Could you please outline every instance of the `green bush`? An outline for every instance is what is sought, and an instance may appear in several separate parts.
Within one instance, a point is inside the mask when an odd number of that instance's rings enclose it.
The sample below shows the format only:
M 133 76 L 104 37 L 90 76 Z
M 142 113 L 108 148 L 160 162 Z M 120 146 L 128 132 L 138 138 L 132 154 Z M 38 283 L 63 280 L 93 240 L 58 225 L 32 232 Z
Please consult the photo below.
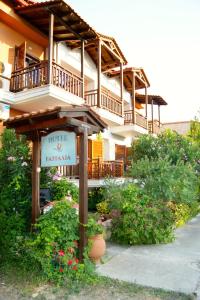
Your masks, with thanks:
M 100 215 L 105 214 L 109 214 L 110 212 L 108 201 L 103 201 L 101 202 L 96 205 L 97 211 Z
M 69 192 L 72 197 L 73 201 L 77 202 L 78 200 L 79 194 L 78 187 L 74 184 L 70 182 L 65 178 L 57 174 L 55 174 L 54 176 L 53 174 L 51 185 L 50 183 L 50 188 L 52 200 L 63 200 L 68 194 Z
M 37 224 L 35 225 L 36 231 L 31 240 L 27 243 L 30 253 L 41 266 L 42 270 L 48 279 L 60 283 L 64 281 L 70 282 L 72 280 L 76 280 L 83 279 L 91 269 L 91 263 L 87 259 L 84 263 L 80 263 L 78 259 L 79 255 L 78 251 L 79 229 L 79 223 L 76 211 L 67 201 L 58 201 L 52 209 L 47 214 L 40 216 Z
M 171 162 L 167 158 L 151 160 L 146 157 L 136 162 L 130 171 L 130 173 L 135 179 L 137 177 L 138 185 L 143 187 L 144 192 L 153 200 L 158 201 L 163 201 L 167 202 L 171 200 L 177 203 L 191 203 L 198 200 L 198 178 L 194 170 L 191 165 L 182 161 L 178 161 L 176 165 L 171 164 Z
M 175 219 L 175 223 L 176 227 L 179 227 L 183 225 L 189 220 L 194 217 L 198 214 L 200 210 L 199 207 L 199 203 L 197 202 L 193 202 L 188 205 L 189 204 L 177 204 L 171 201 L 167 203 L 167 205 L 172 211 L 174 215 Z
M 13 259 L 17 258 L 16 254 L 18 250 L 18 240 L 30 229 L 31 215 L 31 167 L 28 143 L 26 141 L 25 137 L 21 136 L 16 137 L 14 130 L 5 130 L 1 137 L 1 142 L 2 146 L 0 150 L 0 233 L 0 260 Z
M 104 198 L 107 203 L 108 203 L 108 208 L 110 211 L 113 210 L 120 210 L 125 198 L 127 199 L 129 196 L 129 198 L 134 197 L 135 193 L 137 193 L 137 187 L 128 181 L 119 184 L 118 182 L 113 180 L 107 179 L 106 181 L 106 185 L 104 191 Z
M 121 204 L 120 214 L 116 218 L 114 217 L 112 221 L 111 236 L 111 240 L 124 244 L 149 244 L 166 243 L 172 241 L 174 237 L 173 233 L 174 225 L 174 216 L 171 210 L 163 203 L 156 203 L 152 202 L 150 198 L 144 194 L 142 190 L 137 187 L 130 184 L 122 189 L 122 192 L 124 200 Z
M 104 230 L 104 227 L 95 220 L 94 218 L 90 217 L 88 220 L 88 222 L 86 226 L 87 231 L 87 235 L 88 237 L 92 237 L 96 235 L 103 234 Z
M 89 190 L 88 195 L 88 207 L 89 211 L 96 211 L 96 205 L 104 200 L 105 189 L 101 187 L 102 188 L 93 188 Z
M 149 160 L 161 158 L 170 160 L 172 164 L 175 164 L 181 160 L 184 162 L 189 162 L 195 166 L 200 157 L 200 153 L 195 144 L 187 137 L 180 135 L 177 133 L 170 130 L 167 130 L 159 134 L 157 138 L 150 135 L 145 135 L 141 136 L 138 140 L 133 142 L 132 147 L 132 154 L 133 162 L 137 162 L 138 160 L 143 159 L 148 156 Z
M 193 141 L 198 145 L 199 148 L 200 146 L 200 112 L 199 110 L 198 114 L 192 122 L 191 120 L 190 130 L 188 134 L 188 135 L 191 139 Z

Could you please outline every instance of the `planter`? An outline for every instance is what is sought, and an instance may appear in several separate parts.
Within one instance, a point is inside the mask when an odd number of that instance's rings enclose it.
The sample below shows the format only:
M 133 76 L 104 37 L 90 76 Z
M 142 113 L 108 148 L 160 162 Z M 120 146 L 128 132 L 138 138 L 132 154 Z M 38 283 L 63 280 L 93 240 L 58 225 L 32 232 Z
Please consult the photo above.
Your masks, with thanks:
M 97 234 L 99 235 L 92 236 L 88 238 L 88 240 L 91 244 L 91 249 L 89 253 L 89 258 L 90 256 L 91 260 L 97 264 L 101 262 L 100 261 L 101 257 L 105 254 L 106 246 L 105 241 L 103 237 L 103 234 Z

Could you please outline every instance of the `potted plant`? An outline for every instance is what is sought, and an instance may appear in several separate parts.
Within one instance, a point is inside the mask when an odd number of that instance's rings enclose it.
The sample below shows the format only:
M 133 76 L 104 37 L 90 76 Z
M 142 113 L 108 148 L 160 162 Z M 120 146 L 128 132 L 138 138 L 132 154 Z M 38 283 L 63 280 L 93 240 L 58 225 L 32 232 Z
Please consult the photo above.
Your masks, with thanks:
M 101 262 L 100 261 L 101 257 L 105 254 L 106 246 L 105 241 L 103 235 L 104 229 L 102 225 L 97 223 L 93 218 L 89 218 L 88 222 L 86 226 L 87 230 L 88 241 L 90 246 L 89 255 L 89 256 L 93 262 L 94 261 L 96 264 Z

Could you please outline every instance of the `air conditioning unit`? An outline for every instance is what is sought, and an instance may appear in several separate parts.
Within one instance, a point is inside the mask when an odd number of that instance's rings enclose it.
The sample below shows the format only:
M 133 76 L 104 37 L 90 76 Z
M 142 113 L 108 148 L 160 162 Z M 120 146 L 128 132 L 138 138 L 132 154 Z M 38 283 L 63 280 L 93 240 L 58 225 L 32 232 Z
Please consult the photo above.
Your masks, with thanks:
M 9 118 L 10 114 L 10 105 L 4 103 L 0 103 L 0 120 L 7 120 Z

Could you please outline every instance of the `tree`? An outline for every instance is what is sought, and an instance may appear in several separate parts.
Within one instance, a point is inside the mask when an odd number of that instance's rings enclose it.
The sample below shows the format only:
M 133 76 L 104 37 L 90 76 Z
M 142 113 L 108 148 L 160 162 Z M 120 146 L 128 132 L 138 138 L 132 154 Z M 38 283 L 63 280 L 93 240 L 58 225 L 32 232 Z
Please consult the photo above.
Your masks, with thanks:
M 189 134 L 190 138 L 200 146 L 200 112 L 199 110 L 198 114 L 193 121 L 191 121 L 190 129 Z

